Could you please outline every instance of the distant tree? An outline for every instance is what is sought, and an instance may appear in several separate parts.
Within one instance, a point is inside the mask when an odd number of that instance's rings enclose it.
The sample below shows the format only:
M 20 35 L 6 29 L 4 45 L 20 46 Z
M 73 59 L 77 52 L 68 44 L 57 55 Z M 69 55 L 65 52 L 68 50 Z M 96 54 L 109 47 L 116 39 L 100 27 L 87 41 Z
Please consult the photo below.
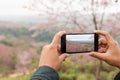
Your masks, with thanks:
M 26 72 L 30 67 L 30 66 L 32 63 L 32 59 L 34 58 L 38 59 L 39 58 L 35 56 L 37 56 L 36 52 L 32 49 L 27 49 L 29 50 L 21 51 L 17 56 L 17 61 L 16 59 L 17 62 L 15 66 L 17 72 L 21 72 L 26 73 Z

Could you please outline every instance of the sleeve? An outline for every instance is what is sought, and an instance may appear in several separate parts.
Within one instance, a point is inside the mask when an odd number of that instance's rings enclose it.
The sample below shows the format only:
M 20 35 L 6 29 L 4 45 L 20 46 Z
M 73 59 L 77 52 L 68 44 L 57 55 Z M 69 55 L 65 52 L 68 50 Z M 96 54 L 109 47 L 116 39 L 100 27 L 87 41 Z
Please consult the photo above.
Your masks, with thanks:
M 57 72 L 53 69 L 47 66 L 41 66 L 43 67 L 39 67 L 34 73 L 30 80 L 59 80 L 59 76 Z
M 119 72 L 114 79 L 115 80 L 120 80 L 120 72 Z

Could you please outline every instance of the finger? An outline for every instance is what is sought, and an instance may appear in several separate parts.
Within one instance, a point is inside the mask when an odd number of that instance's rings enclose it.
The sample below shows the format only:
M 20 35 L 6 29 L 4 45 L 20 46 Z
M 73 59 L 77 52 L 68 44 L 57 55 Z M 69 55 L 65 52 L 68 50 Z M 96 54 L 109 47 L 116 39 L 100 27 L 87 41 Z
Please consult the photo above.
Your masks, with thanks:
M 101 38 L 99 40 L 99 49 L 102 48 L 106 48 L 107 49 L 108 48 L 108 44 L 106 40 L 107 39 Z
M 51 45 L 56 46 L 57 46 L 60 39 L 62 35 L 66 33 L 65 31 L 61 31 L 59 32 L 55 35 L 51 44 Z
M 107 40 L 103 38 L 100 38 L 99 41 L 99 45 L 102 44 L 106 45 L 107 44 Z
M 100 48 L 98 51 L 98 52 L 103 53 L 105 53 L 107 50 L 107 48 Z
M 70 55 L 68 54 L 63 54 L 59 56 L 60 63 L 63 63 L 61 62 L 65 61 L 65 59 Z
M 106 61 L 106 57 L 105 54 L 96 52 L 92 52 L 88 54 L 91 56 L 97 58 L 101 60 L 102 60 Z
M 59 45 L 57 46 L 58 54 L 59 55 L 63 54 L 62 53 L 61 50 L 61 46 Z
M 114 44 L 114 40 L 113 39 L 108 33 L 108 32 L 100 30 L 95 30 L 97 31 L 93 31 L 97 34 L 103 35 L 106 39 L 109 45 L 112 44 Z

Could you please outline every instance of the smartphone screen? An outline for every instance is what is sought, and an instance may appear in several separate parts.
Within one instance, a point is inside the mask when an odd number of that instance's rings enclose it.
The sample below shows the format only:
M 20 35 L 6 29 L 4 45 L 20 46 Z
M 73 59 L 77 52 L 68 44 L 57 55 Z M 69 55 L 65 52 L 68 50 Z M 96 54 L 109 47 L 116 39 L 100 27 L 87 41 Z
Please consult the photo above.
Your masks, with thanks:
M 74 33 L 76 34 L 67 34 L 62 36 L 61 39 L 61 51 L 64 53 L 81 53 L 93 51 L 97 51 L 98 47 L 98 35 L 93 33 L 81 33 L 83 34 L 76 33 L 78 34 Z

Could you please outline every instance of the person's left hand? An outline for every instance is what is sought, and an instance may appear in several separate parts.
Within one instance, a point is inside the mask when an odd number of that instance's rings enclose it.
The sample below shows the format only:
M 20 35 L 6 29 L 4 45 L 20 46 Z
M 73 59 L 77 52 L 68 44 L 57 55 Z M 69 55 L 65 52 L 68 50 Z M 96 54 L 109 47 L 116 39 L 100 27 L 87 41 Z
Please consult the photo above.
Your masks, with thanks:
M 60 66 L 63 61 L 68 57 L 68 54 L 64 54 L 66 53 L 62 54 L 60 48 L 60 47 L 58 43 L 61 38 L 62 35 L 66 33 L 65 31 L 61 31 L 57 33 L 54 37 L 52 42 L 51 43 L 51 44 L 44 46 L 42 51 L 41 54 L 39 65 L 39 67 L 42 66 L 48 66 L 54 69 L 55 70 L 57 70 Z

